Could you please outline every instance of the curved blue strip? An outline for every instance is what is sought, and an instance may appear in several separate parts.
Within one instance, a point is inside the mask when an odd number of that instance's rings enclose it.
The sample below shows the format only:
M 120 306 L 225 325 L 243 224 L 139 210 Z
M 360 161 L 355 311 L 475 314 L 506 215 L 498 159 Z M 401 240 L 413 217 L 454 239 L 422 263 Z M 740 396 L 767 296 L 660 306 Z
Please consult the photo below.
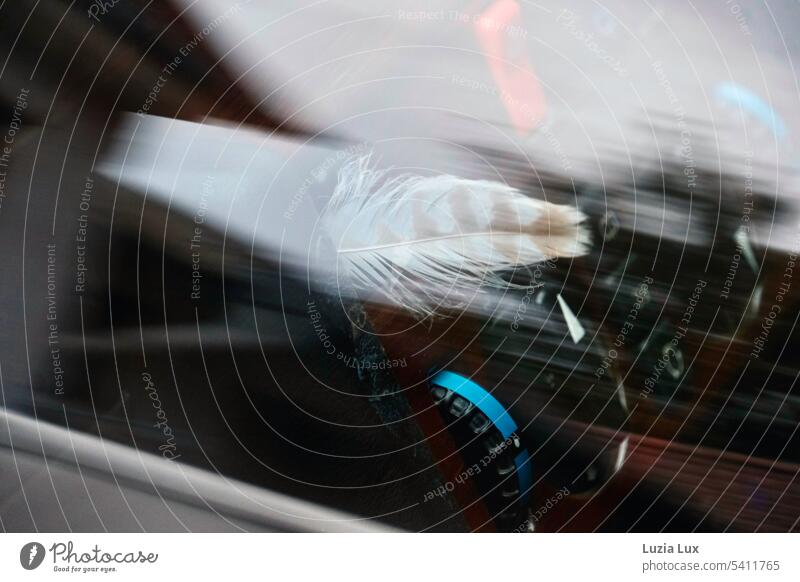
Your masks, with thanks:
M 785 123 L 769 104 L 756 94 L 741 85 L 731 82 L 724 82 L 717 85 L 715 90 L 717 97 L 734 105 L 741 107 L 746 111 L 755 117 L 763 124 L 771 129 L 776 137 L 783 139 L 786 135 L 787 131 Z
M 515 457 L 515 465 L 517 469 L 518 483 L 522 499 L 524 500 L 532 490 L 533 484 L 532 471 L 530 457 L 526 448 Z
M 458 374 L 447 371 L 441 371 L 432 378 L 431 383 L 446 388 L 461 396 L 476 406 L 500 431 L 504 438 L 508 438 L 513 432 L 517 430 L 517 426 L 505 408 L 488 392 L 478 384 Z
M 506 439 L 516 432 L 518 427 L 508 412 L 493 395 L 476 383 L 465 377 L 451 371 L 440 371 L 433 376 L 430 383 L 448 389 L 469 401 L 481 411 L 497 428 Z M 531 464 L 527 449 L 523 449 L 516 457 L 514 461 L 517 468 L 518 483 L 522 499 L 526 498 L 533 484 Z

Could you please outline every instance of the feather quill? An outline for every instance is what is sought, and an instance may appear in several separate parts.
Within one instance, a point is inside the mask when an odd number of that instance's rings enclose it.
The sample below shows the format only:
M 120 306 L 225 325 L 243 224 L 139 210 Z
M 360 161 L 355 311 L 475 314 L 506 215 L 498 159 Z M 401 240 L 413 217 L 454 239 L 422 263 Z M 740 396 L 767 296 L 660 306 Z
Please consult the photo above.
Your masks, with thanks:
M 337 186 L 322 216 L 323 225 L 335 245 L 339 279 L 359 293 L 376 293 L 419 316 L 427 316 L 462 307 L 477 293 L 489 289 L 507 289 L 519 287 L 500 276 L 505 271 L 559 257 L 575 257 L 584 253 L 588 244 L 588 233 L 580 224 L 584 217 L 577 209 L 529 198 L 510 186 L 498 182 L 464 179 L 449 175 L 426 177 L 407 175 L 389 177 L 387 172 L 371 168 L 370 155 L 349 160 L 340 169 Z

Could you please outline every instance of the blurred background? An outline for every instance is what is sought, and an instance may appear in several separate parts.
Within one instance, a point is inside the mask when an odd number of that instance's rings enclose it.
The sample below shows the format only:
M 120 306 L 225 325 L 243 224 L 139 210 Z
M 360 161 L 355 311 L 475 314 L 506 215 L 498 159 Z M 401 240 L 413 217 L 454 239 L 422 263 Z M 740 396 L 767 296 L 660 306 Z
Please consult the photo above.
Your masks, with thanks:
M 2 398 L 0 524 L 7 531 L 339 530 L 486 531 L 794 531 L 800 522 L 800 421 L 797 252 L 800 247 L 798 151 L 797 3 L 788 0 L 673 2 L 539 2 L 496 0 L 422 2 L 145 0 L 21 1 L 0 5 L 0 394 Z M 579 207 L 591 232 L 590 250 L 581 258 L 552 261 L 507 274 L 515 289 L 481 293 L 463 313 L 420 320 L 375 297 L 357 297 L 338 281 L 332 250 L 318 222 L 346 159 L 365 154 L 389 173 L 442 174 L 507 183 L 530 197 Z M 433 379 L 443 369 L 471 379 L 492 395 L 515 427 L 511 438 L 479 405 Z

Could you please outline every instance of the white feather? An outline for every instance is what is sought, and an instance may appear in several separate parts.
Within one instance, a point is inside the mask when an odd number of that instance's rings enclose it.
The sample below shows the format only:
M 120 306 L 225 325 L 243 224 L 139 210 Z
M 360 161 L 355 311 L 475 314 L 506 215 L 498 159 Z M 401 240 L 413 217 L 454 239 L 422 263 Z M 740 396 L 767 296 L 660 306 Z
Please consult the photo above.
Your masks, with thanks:
M 500 272 L 558 257 L 570 257 L 582 254 L 588 243 L 587 232 L 579 225 L 584 216 L 574 208 L 551 204 L 522 195 L 516 189 L 500 183 L 480 180 L 468 180 L 449 175 L 426 177 L 403 175 L 389 178 L 386 172 L 370 168 L 370 155 L 348 161 L 340 170 L 336 188 L 323 215 L 323 225 L 336 245 L 337 269 L 341 278 L 358 292 L 378 293 L 391 302 L 422 316 L 433 314 L 437 307 L 447 310 L 461 307 L 484 288 L 505 289 L 516 286 L 499 276 Z

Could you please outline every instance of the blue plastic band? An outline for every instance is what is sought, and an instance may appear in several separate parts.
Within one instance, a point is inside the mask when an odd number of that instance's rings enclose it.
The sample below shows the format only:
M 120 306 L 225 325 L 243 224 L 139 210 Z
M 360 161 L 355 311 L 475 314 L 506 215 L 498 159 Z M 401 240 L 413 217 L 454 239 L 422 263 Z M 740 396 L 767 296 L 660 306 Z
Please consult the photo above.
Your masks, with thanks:
M 718 84 L 715 90 L 717 97 L 735 106 L 740 107 L 755 117 L 763 124 L 771 129 L 777 138 L 782 139 L 786 136 L 787 132 L 786 126 L 783 120 L 768 103 L 756 94 L 743 86 L 730 82 L 725 82 Z
M 508 438 L 517 428 L 516 424 L 503 406 L 488 392 L 476 383 L 458 374 L 448 371 L 441 371 L 435 375 L 431 381 L 434 384 L 448 389 L 475 405 L 498 429 L 504 438 Z
M 532 471 L 530 457 L 527 449 L 523 449 L 515 458 L 515 465 L 517 469 L 518 482 L 521 495 L 521 498 L 524 500 L 532 490 L 533 484 Z
M 519 428 L 508 412 L 495 397 L 479 385 L 467 378 L 456 373 L 448 371 L 439 371 L 431 380 L 432 384 L 448 389 L 470 402 L 484 414 L 500 432 L 506 440 Z M 520 493 L 523 500 L 527 496 L 533 484 L 532 472 L 529 454 L 527 449 L 523 449 L 516 457 L 514 461 L 516 466 Z

